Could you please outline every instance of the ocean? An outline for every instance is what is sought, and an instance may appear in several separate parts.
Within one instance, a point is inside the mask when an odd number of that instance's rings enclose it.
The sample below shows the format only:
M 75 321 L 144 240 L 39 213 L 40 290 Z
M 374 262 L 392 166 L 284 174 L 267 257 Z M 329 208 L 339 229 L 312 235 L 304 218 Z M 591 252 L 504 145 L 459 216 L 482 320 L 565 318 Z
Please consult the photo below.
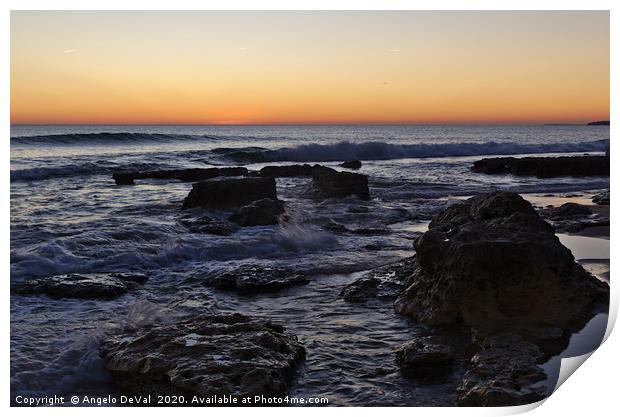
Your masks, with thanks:
M 429 218 L 455 200 L 499 188 L 540 197 L 552 194 L 561 198 L 609 188 L 609 177 L 551 178 L 500 176 L 472 173 L 471 164 L 482 157 L 498 156 L 603 154 L 609 146 L 609 126 L 146 126 L 53 126 L 11 126 L 11 283 L 62 273 L 115 272 L 144 272 L 151 276 L 143 288 L 113 300 L 53 300 L 43 296 L 11 296 L 11 394 L 111 393 L 115 390 L 98 357 L 98 342 L 105 332 L 144 325 L 160 317 L 184 317 L 212 311 L 237 311 L 278 321 L 298 336 L 309 352 L 295 384 L 293 395 L 328 395 L 335 405 L 452 405 L 457 376 L 428 384 L 407 380 L 394 371 L 391 348 L 424 330 L 394 313 L 390 302 L 351 306 L 337 297 L 342 287 L 372 268 L 413 255 L 412 240 L 425 230 Z M 110 175 L 116 171 L 231 166 L 245 166 L 249 169 L 294 163 L 318 163 L 339 169 L 342 160 L 361 159 L 360 173 L 369 175 L 370 202 L 351 198 L 318 202 L 304 197 L 310 180 L 301 178 L 278 178 L 278 197 L 287 202 L 287 225 L 246 227 L 229 236 L 192 233 L 182 223 L 188 212 L 180 209 L 191 183 L 142 179 L 133 186 L 116 186 Z M 291 268 L 314 276 L 310 284 L 270 295 L 237 296 L 200 285 L 201 277 L 247 264 Z M 338 234 L 328 227 L 336 223 L 351 229 L 378 230 L 382 233 Z

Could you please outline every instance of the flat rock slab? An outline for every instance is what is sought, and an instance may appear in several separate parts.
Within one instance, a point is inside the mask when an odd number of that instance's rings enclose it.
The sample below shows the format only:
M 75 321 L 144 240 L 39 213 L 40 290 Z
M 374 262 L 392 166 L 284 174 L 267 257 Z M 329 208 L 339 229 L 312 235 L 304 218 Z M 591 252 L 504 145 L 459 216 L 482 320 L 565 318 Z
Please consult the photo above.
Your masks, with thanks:
M 44 294 L 54 298 L 77 298 L 82 299 L 115 298 L 133 289 L 137 288 L 146 282 L 148 278 L 147 275 L 135 273 L 96 273 L 94 274 L 67 274 L 35 279 L 21 283 L 15 285 L 12 289 L 13 293 L 24 294 Z
M 610 170 L 610 163 L 609 156 L 577 156 L 573 157 L 532 157 L 516 158 L 512 157 L 486 158 L 475 162 L 472 171 L 487 174 L 510 174 L 518 176 L 535 176 L 540 178 L 544 178 L 566 176 L 581 177 L 586 176 L 609 176 Z
M 223 273 L 207 278 L 205 282 L 206 285 L 220 290 L 233 291 L 239 294 L 246 295 L 261 293 L 270 293 L 294 286 L 307 284 L 309 280 L 305 275 L 297 272 L 278 268 L 261 267 L 250 265 L 246 265 L 229 272 Z
M 239 398 L 260 395 L 280 397 L 286 395 L 292 383 L 297 365 L 305 356 L 305 348 L 298 342 L 297 337 L 286 332 L 282 326 L 239 314 L 205 315 L 170 324 L 155 324 L 133 332 L 108 336 L 101 342 L 100 353 L 104 367 L 108 370 L 121 390 L 135 395 L 144 394 L 198 396 L 229 395 Z
M 224 168 L 196 168 L 168 170 L 129 172 L 120 172 L 114 173 L 112 177 L 117 185 L 132 185 L 136 179 L 169 179 L 178 180 L 186 182 L 193 182 L 200 181 L 221 176 L 239 176 L 248 175 L 248 170 L 244 167 L 228 167 Z
M 277 200 L 275 179 L 271 177 L 264 178 L 258 177 L 256 178 L 224 179 L 218 180 L 209 180 L 200 182 L 193 184 L 193 188 L 185 199 L 183 205 L 183 209 L 196 207 L 222 209 L 240 207 L 261 199 L 266 199 Z

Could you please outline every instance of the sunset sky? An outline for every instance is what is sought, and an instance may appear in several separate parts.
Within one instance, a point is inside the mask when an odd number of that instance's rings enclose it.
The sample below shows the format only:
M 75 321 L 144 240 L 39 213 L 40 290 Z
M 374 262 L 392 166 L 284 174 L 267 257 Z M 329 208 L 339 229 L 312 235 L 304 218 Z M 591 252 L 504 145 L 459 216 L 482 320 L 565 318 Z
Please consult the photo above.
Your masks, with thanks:
M 609 118 L 609 12 L 296 12 L 172 12 L 114 12 L 22 11 L 11 13 L 11 123 L 194 124 L 363 123 L 519 123 L 582 122 Z

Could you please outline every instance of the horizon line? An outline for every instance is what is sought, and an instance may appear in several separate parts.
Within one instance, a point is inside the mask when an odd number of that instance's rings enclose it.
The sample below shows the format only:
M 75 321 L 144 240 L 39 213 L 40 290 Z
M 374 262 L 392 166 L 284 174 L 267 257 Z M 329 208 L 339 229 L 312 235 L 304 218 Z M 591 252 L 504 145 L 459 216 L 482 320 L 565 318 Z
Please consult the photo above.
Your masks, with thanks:
M 10 126 L 358 126 L 362 125 L 369 126 L 474 126 L 528 125 L 536 125 L 540 126 L 549 125 L 573 125 L 578 126 L 585 125 L 596 122 L 608 122 L 611 120 L 605 119 L 596 119 L 598 120 L 557 122 L 555 121 L 543 122 L 539 121 L 497 122 L 388 122 L 383 123 L 379 122 L 299 122 L 283 123 L 177 123 L 173 122 L 159 123 L 123 123 L 113 122 L 107 123 L 103 122 L 57 123 L 36 122 L 14 123 L 10 123 Z

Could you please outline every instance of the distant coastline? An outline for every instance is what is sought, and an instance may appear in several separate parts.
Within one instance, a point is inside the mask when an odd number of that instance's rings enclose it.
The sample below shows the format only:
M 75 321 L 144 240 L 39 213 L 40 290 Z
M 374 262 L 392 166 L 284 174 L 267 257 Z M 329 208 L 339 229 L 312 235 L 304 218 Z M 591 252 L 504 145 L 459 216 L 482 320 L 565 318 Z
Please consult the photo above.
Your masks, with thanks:
M 585 124 L 575 123 L 550 123 L 544 125 L 546 126 L 610 126 L 610 121 L 608 120 L 603 120 L 601 121 L 597 121 L 589 122 Z

